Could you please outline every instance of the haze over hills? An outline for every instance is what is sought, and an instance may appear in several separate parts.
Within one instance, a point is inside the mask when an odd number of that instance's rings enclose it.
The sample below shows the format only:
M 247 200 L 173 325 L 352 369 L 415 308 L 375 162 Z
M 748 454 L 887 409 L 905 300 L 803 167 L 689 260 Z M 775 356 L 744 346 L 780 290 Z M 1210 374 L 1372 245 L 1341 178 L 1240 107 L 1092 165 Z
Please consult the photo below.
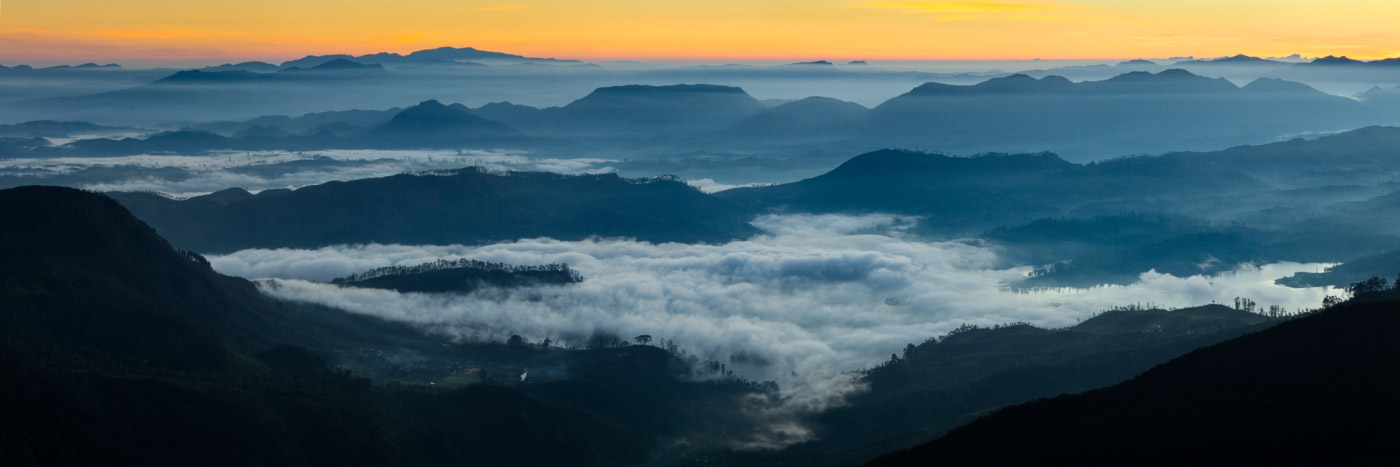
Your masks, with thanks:
M 1386 413 L 1384 367 L 1394 352 L 1384 334 L 1396 292 L 1385 282 L 1400 271 L 1400 66 L 1400 61 L 1234 55 L 1200 59 L 937 61 L 856 60 L 880 55 L 805 55 L 773 61 L 576 61 L 446 47 L 409 53 L 287 55 L 268 61 L 218 59 L 180 70 L 112 66 L 0 67 L 0 227 L 0 460 L 5 465 L 213 463 L 217 465 L 854 465 L 912 447 L 879 463 L 1118 463 L 1165 451 L 1163 459 L 1292 460 L 1316 456 L 1303 433 L 1368 460 L 1383 460 L 1385 432 L 1355 433 Z M 463 7 L 503 21 L 540 8 Z M 1350 423 L 1342 440 L 1322 430 Z
M 1283 86 L 1273 81 L 1257 81 L 1241 88 L 1223 79 L 1209 79 L 1181 70 L 1167 70 L 1159 73 L 1131 72 L 1107 80 L 1076 83 L 1054 76 L 1037 79 L 1022 75 L 990 80 L 973 86 L 924 85 L 871 109 L 871 133 L 882 140 L 933 146 L 946 151 L 969 153 L 989 151 L 1052 151 L 1083 161 L 1085 154 L 1102 158 L 1120 149 L 1117 155 L 1161 152 L 1174 149 L 1205 149 L 1278 139 L 1284 135 L 1352 129 L 1374 120 L 1365 106 L 1349 99 L 1325 94 L 1303 85 Z
M 621 154 L 648 159 L 697 147 L 746 153 L 781 153 L 792 150 L 857 151 L 896 146 L 933 148 L 953 153 L 1053 151 L 1074 162 L 1133 154 L 1207 149 L 1276 141 L 1292 135 L 1325 133 L 1397 121 L 1386 107 L 1323 93 L 1301 83 L 1262 78 L 1240 88 L 1223 79 L 1210 79 L 1177 69 L 1159 73 L 1131 72 L 1106 80 L 1075 83 L 1060 77 L 1033 78 L 1019 74 L 967 86 L 927 83 L 868 110 L 854 103 L 813 97 L 769 108 L 738 87 L 707 85 L 636 85 L 604 87 L 561 107 L 538 108 L 501 102 L 471 108 L 460 104 L 455 109 L 495 123 L 475 122 L 468 128 L 459 125 L 466 117 L 445 111 L 413 117 L 421 125 L 439 126 L 438 134 L 388 136 L 371 132 L 353 138 L 354 126 L 373 126 L 390 111 L 361 111 L 361 117 L 332 111 L 316 114 L 329 134 L 305 135 L 319 129 L 281 117 L 263 116 L 241 124 L 224 122 L 197 126 L 229 133 L 254 125 L 286 126 L 284 131 L 317 138 L 289 138 L 284 141 L 210 141 L 207 146 L 179 147 L 179 151 L 220 150 L 375 148 L 473 148 L 508 147 L 545 152 L 569 151 L 600 155 Z M 377 68 L 369 73 L 341 58 L 321 65 L 346 64 L 329 69 L 271 73 L 186 71 L 141 88 L 98 96 L 92 106 L 122 105 L 128 97 L 162 113 L 185 105 L 236 105 L 235 100 L 250 99 L 280 105 L 282 92 L 292 101 L 347 86 L 370 86 L 390 77 Z M 95 155 L 111 145 L 82 143 L 74 147 Z M 162 148 L 137 145 L 128 151 L 160 152 Z M 260 94 L 265 86 L 273 86 L 272 94 Z

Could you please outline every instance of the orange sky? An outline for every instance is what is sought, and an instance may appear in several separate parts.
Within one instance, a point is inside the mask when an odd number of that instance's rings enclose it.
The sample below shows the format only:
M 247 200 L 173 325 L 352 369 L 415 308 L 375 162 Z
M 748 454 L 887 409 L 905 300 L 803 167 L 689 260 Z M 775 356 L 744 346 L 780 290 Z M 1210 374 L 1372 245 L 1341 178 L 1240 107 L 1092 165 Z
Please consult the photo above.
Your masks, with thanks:
M 283 60 L 308 54 L 398 52 L 452 45 L 538 56 L 587 59 L 914 59 L 1105 59 L 1194 55 L 1204 57 L 1242 53 L 1265 56 L 1338 54 L 1361 58 L 1400 57 L 1400 29 L 1393 24 L 1400 15 L 1400 3 L 1393 0 L 1185 0 L 1163 1 L 1101 0 L 738 0 L 679 1 L 651 0 L 471 0 L 7 0 L 0 4 L 0 63 Z

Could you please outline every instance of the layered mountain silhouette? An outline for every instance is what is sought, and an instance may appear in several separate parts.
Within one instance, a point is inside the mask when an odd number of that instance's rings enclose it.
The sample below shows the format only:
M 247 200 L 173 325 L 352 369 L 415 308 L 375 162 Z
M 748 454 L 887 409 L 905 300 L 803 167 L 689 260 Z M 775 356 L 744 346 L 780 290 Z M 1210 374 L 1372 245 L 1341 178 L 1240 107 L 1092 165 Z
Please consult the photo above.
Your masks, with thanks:
M 204 252 L 225 252 L 248 248 L 313 247 L 347 243 L 472 244 L 537 237 L 572 240 L 590 237 L 631 237 L 648 241 L 717 242 L 756 234 L 743 211 L 729 203 L 708 196 L 682 182 L 668 179 L 628 180 L 612 174 L 571 176 L 543 173 L 494 173 L 473 167 L 444 173 L 399 176 L 329 183 L 292 190 L 269 190 L 254 195 L 237 189 L 182 201 L 146 193 L 115 193 L 111 194 L 179 247 Z
M 540 108 L 501 102 L 462 110 L 520 131 L 519 147 L 636 154 L 693 150 L 697 147 L 734 150 L 821 145 L 852 151 L 883 147 L 923 147 L 954 153 L 1052 151 L 1074 161 L 1142 153 L 1211 149 L 1279 140 L 1294 135 L 1337 131 L 1392 121 L 1395 112 L 1384 105 L 1383 93 L 1370 93 L 1363 102 L 1321 92 L 1304 84 L 1263 77 L 1241 87 L 1223 79 L 1202 77 L 1177 68 L 1158 72 L 1134 71 L 1103 80 L 1078 82 L 1052 75 L 1036 79 L 1024 73 L 988 80 L 975 85 L 924 84 L 868 110 L 833 99 L 809 98 L 768 109 L 739 87 L 712 85 L 634 85 L 602 87 L 564 106 Z M 35 103 L 37 108 L 81 106 L 85 112 L 110 108 L 164 115 L 163 120 L 188 119 L 195 106 L 253 110 L 291 109 L 316 96 L 396 86 L 399 81 L 417 79 L 341 56 L 272 73 L 244 71 L 181 71 L 143 87 Z M 413 139 L 382 144 L 368 139 L 337 142 L 307 141 L 294 147 L 414 147 Z M 445 144 L 435 138 L 417 139 L 419 148 Z M 375 124 L 347 120 L 341 123 L 369 128 Z

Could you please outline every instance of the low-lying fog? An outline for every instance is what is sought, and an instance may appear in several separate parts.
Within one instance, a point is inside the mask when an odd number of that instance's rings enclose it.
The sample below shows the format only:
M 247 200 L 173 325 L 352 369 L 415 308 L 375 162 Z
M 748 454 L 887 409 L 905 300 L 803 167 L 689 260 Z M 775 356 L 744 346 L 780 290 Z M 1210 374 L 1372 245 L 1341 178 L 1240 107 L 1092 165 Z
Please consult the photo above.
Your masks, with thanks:
M 202 195 L 232 187 L 239 187 L 255 193 L 267 189 L 297 188 L 333 181 L 345 181 L 476 165 L 502 170 L 527 171 L 544 171 L 567 174 L 611 172 L 615 170 L 607 159 L 533 157 L 518 152 L 490 150 L 453 151 L 449 150 L 322 150 L 303 152 L 274 151 L 244 152 L 224 152 L 205 155 L 143 155 L 115 157 L 20 158 L 0 159 L 0 184 L 15 185 L 40 183 L 61 185 L 97 191 L 153 191 L 180 198 Z M 706 186 L 715 184 L 710 181 L 696 183 Z M 6 177 L 14 179 L 14 183 L 3 183 Z
M 500 341 L 515 333 L 535 342 L 548 338 L 566 343 L 602 331 L 626 338 L 643 334 L 671 340 L 702 357 L 721 360 L 746 378 L 777 381 L 796 400 L 819 406 L 852 389 L 847 371 L 878 364 L 909 343 L 919 343 L 966 323 L 986 325 L 1023 321 L 1046 327 L 1069 326 L 1106 308 L 1137 303 L 1173 307 L 1232 302 L 1235 297 L 1249 297 L 1265 307 L 1278 304 L 1290 310 L 1317 307 L 1329 289 L 1294 289 L 1275 285 L 1272 280 L 1299 271 L 1316 271 L 1324 265 L 1285 263 L 1246 267 L 1225 275 L 1182 277 L 1146 272 L 1135 285 L 1020 293 L 1006 291 L 1003 285 L 1027 274 L 1029 267 L 1002 268 L 996 251 L 973 242 L 919 242 L 901 233 L 917 220 L 879 214 L 858 216 L 820 215 L 762 216 L 753 222 L 768 234 L 722 245 L 655 244 L 618 239 L 569 242 L 541 239 L 477 246 L 355 245 L 306 250 L 248 250 L 209 258 L 216 271 L 241 277 L 275 279 L 261 282 L 262 291 L 277 298 L 326 304 L 353 312 L 413 323 L 433 332 L 461 338 Z M 468 258 L 525 265 L 565 262 L 585 275 L 585 281 L 575 285 L 469 295 L 433 295 L 338 287 L 321 281 L 381 266 L 418 264 L 442 258 Z

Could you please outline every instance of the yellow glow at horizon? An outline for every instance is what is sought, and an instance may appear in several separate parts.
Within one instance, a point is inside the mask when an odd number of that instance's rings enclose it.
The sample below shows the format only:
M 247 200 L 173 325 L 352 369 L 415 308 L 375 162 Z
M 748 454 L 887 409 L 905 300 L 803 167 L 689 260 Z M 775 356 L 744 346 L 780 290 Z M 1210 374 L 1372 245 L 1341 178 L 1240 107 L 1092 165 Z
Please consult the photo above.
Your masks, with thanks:
M 594 59 L 1048 59 L 1161 57 L 1181 55 L 1218 56 L 1239 53 L 1268 56 L 1337 54 L 1367 59 L 1400 56 L 1400 31 L 1393 23 L 1400 15 L 1400 2 L 1371 0 L 1305 1 L 1290 0 L 1172 1 L 1088 0 L 722 0 L 695 2 L 624 0 L 564 1 L 360 0 L 126 0 L 10 0 L 0 18 L 0 61 L 32 57 L 87 59 L 230 57 L 273 60 L 322 53 L 404 52 L 441 46 L 468 46 L 528 55 Z

